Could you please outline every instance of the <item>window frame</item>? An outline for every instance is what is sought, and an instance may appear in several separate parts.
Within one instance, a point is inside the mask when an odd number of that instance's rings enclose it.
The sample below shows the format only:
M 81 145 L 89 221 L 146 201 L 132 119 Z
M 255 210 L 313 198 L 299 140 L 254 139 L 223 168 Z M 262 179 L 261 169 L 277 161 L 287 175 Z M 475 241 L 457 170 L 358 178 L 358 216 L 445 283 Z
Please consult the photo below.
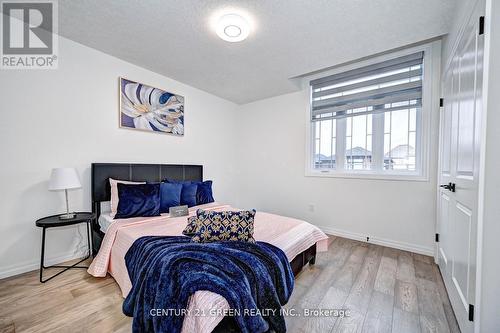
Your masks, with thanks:
M 439 111 L 439 102 L 440 90 L 439 86 L 441 54 L 441 43 L 440 40 L 388 53 L 365 60 L 339 67 L 303 78 L 302 84 L 307 92 L 308 99 L 306 117 L 306 141 L 305 176 L 314 177 L 322 177 L 345 178 L 391 180 L 416 181 L 429 181 L 430 148 L 431 126 L 432 114 Z M 422 106 L 419 113 L 421 118 L 417 123 L 417 146 L 418 150 L 415 155 L 420 154 L 420 158 L 416 171 L 392 170 L 377 169 L 373 170 L 352 170 L 344 169 L 344 162 L 345 156 L 340 156 L 336 150 L 337 159 L 336 166 L 342 165 L 342 169 L 314 169 L 314 146 L 315 142 L 313 126 L 316 125 L 311 121 L 312 103 L 312 91 L 309 82 L 315 79 L 374 64 L 414 53 L 424 51 L 423 65 Z M 345 127 L 339 126 L 338 122 L 347 121 L 343 119 L 337 119 L 336 136 L 337 146 L 345 144 Z M 384 132 L 383 116 L 381 121 L 379 121 L 378 128 Z M 376 135 L 375 126 L 375 116 L 374 114 L 372 138 Z M 372 139 L 372 151 L 381 147 L 375 147 L 375 140 Z

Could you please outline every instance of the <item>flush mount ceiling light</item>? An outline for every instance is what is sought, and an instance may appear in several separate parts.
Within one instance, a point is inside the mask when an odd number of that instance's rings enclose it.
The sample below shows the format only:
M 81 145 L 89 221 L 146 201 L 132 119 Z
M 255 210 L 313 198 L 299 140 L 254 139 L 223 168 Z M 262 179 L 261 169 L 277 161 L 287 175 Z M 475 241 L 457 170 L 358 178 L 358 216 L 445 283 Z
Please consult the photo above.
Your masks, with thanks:
M 250 28 L 249 24 L 242 16 L 235 14 L 226 14 L 221 17 L 218 21 L 216 27 L 216 32 L 219 37 L 224 40 L 230 42 L 238 42 L 242 41 L 247 38 L 250 32 Z

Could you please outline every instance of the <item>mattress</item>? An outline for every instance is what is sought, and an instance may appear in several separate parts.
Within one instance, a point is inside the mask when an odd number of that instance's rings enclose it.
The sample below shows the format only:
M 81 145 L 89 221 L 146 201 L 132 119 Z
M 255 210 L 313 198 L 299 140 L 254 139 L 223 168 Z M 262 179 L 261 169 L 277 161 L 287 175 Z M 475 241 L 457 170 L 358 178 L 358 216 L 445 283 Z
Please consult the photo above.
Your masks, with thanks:
M 111 212 L 106 212 L 108 213 L 101 213 L 101 214 L 98 219 L 98 223 L 100 227 L 100 229 L 103 233 L 107 233 L 106 232 L 110 226 L 114 221 L 113 217 L 111 216 Z

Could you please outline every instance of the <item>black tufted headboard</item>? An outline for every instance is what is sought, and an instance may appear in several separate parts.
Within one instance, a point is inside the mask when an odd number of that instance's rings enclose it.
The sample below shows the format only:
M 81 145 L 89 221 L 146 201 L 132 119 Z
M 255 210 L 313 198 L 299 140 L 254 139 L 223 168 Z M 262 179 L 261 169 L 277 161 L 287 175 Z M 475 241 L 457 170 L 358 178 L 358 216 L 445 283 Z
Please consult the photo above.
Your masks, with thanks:
M 95 256 L 100 246 L 104 235 L 100 229 L 97 220 L 100 214 L 101 206 L 101 202 L 110 201 L 110 189 L 109 178 L 121 180 L 159 182 L 165 179 L 203 181 L 203 166 L 199 165 L 156 164 L 140 164 L 118 163 L 92 163 L 91 168 L 91 182 L 92 210 L 96 215 L 96 220 L 92 223 L 93 252 Z

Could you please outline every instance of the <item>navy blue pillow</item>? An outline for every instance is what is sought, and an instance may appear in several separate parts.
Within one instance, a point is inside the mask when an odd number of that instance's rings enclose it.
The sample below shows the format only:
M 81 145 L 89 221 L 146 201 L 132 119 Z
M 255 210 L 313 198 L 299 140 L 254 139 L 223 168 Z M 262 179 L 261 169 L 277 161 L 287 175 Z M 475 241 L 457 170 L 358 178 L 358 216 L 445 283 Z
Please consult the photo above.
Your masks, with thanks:
M 136 217 L 141 217 L 160 216 L 160 184 L 128 184 L 118 183 L 117 185 L 119 201 L 118 203 L 117 212 L 114 218 L 118 219 Z
M 168 213 L 170 207 L 179 206 L 181 202 L 181 194 L 183 186 L 182 184 L 172 183 L 160 183 L 160 198 L 161 202 L 160 207 L 160 213 Z
M 164 182 L 165 182 L 177 184 L 189 184 L 193 183 L 193 181 L 185 180 L 175 180 L 169 179 L 165 179 L 161 181 Z
M 196 198 L 198 185 L 189 183 L 191 184 L 184 183 L 186 184 L 182 184 L 181 199 L 181 205 L 188 205 L 188 207 L 196 206 L 197 204 Z
M 215 201 L 213 197 L 212 186 L 212 181 L 210 180 L 201 182 L 197 181 L 181 180 L 173 180 L 165 179 L 164 182 L 172 183 L 175 184 L 190 185 L 194 184 L 198 185 L 196 196 L 196 205 L 200 205 L 210 203 Z
M 212 182 L 213 181 L 210 180 L 206 181 L 197 183 L 198 187 L 197 190 L 196 199 L 197 205 L 200 205 L 210 203 L 215 201 L 213 197 L 212 186 Z

